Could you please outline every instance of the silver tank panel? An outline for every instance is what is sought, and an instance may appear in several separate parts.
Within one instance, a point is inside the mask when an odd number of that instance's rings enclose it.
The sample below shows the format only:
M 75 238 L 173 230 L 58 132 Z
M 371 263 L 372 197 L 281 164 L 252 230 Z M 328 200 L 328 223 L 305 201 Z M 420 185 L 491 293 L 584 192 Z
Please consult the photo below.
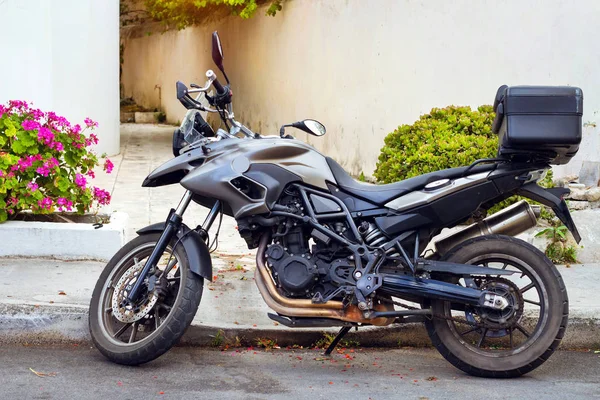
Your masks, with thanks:
M 148 178 L 152 179 L 170 172 L 181 170 L 190 171 L 179 183 L 184 187 L 201 196 L 219 199 L 229 204 L 236 218 L 269 212 L 265 199 L 266 190 L 261 198 L 250 199 L 231 184 L 232 180 L 239 177 L 250 168 L 252 164 L 273 164 L 285 169 L 301 178 L 306 184 L 327 190 L 327 181 L 336 183 L 324 156 L 307 144 L 298 140 L 278 139 L 242 139 L 238 140 L 232 139 L 211 143 L 206 146 L 209 152 L 205 155 L 201 148 L 194 149 L 167 162 L 151 173 Z

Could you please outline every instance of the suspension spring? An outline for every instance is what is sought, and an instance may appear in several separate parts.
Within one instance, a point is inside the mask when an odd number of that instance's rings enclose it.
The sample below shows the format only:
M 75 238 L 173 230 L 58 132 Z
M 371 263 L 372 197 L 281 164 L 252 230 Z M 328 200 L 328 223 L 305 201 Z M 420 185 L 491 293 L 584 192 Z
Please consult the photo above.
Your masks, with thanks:
M 359 226 L 358 231 L 363 237 L 367 245 L 374 247 L 378 247 L 386 243 L 388 239 L 385 235 L 374 223 L 370 223 L 365 221 Z M 386 254 L 391 257 L 400 257 L 399 253 L 397 252 L 395 247 L 388 249 Z

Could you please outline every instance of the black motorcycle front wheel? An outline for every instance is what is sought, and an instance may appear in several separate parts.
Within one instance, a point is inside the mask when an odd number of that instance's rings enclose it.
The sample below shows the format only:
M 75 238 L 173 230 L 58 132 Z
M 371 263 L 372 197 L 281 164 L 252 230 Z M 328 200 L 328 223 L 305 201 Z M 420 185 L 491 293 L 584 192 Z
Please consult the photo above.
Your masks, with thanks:
M 457 284 L 491 291 L 506 298 L 510 306 L 503 310 L 493 310 L 462 306 L 444 301 L 433 301 L 431 305 L 434 317 L 425 323 L 430 338 L 440 354 L 456 367 L 469 374 L 482 377 L 510 378 L 528 373 L 545 362 L 558 347 L 567 327 L 568 315 L 568 298 L 564 283 L 556 267 L 542 252 L 525 242 L 511 237 L 496 235 L 490 235 L 467 240 L 449 252 L 443 259 L 452 262 L 490 267 L 513 271 L 512 275 L 485 276 L 460 279 Z
M 92 340 L 100 352 L 110 360 L 116 363 L 128 365 L 137 365 L 151 361 L 162 355 L 178 342 L 193 319 L 201 299 L 203 287 L 203 279 L 190 271 L 188 258 L 182 246 L 174 240 L 166 249 L 161 257 L 155 270 L 145 279 L 141 288 L 143 294 L 134 306 L 124 301 L 128 289 L 133 284 L 160 237 L 159 233 L 141 235 L 128 243 L 110 260 L 100 276 L 93 293 L 89 312 L 89 327 Z

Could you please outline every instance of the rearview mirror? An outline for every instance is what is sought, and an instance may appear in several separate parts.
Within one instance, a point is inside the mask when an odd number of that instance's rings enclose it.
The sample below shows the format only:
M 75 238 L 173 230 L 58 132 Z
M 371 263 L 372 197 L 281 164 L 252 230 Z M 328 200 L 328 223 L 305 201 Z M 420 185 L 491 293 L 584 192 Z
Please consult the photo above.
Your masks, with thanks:
M 309 119 L 299 121 L 291 124 L 287 124 L 282 126 L 280 130 L 280 136 L 284 138 L 284 133 L 285 127 L 293 127 L 315 136 L 322 136 L 326 133 L 326 129 L 323 124 L 315 120 Z
M 324 125 L 317 121 L 310 119 L 306 119 L 308 120 L 299 121 L 292 124 L 291 126 L 313 135 L 316 136 L 323 136 L 326 132 Z
M 212 35 L 212 58 L 216 66 L 223 72 L 223 52 L 219 36 L 216 30 Z

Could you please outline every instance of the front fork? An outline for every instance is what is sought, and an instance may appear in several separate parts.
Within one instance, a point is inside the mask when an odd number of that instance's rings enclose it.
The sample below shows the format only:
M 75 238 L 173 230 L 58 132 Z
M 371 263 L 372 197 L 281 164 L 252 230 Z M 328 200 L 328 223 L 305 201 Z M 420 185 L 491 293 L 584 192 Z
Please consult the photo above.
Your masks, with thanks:
M 150 270 L 154 269 L 168 245 L 171 241 L 173 237 L 181 227 L 183 214 L 189 205 L 193 196 L 192 192 L 188 190 L 184 194 L 177 208 L 171 210 L 165 224 L 165 227 L 157 243 L 129 292 L 126 300 L 133 304 L 139 297 L 140 288 Z M 220 209 L 221 205 L 219 200 L 217 200 L 205 220 L 201 227 L 204 232 L 208 231 L 212 225 Z

